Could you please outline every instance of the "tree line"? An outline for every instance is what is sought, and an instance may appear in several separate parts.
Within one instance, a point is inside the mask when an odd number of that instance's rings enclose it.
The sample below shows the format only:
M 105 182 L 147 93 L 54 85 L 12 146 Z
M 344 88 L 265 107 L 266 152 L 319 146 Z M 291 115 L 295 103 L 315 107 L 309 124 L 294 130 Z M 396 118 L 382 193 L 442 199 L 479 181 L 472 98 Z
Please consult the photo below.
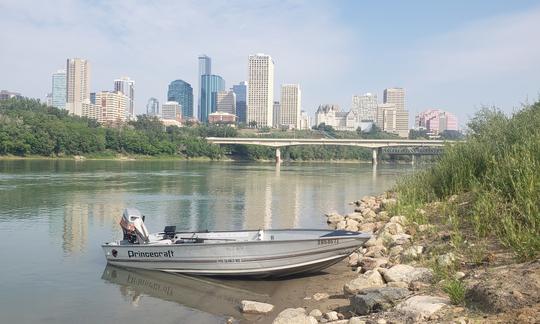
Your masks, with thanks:
M 218 146 L 207 142 L 204 137 L 226 137 L 249 136 L 274 137 L 290 137 L 292 133 L 282 130 L 268 131 L 252 135 L 240 134 L 237 129 L 226 125 L 205 125 L 191 124 L 184 127 L 171 126 L 165 127 L 157 117 L 141 115 L 136 119 L 118 127 L 105 127 L 92 119 L 71 115 L 65 110 L 47 106 L 34 99 L 24 98 L 15 98 L 0 101 L 0 155 L 59 157 L 81 155 L 98 157 L 119 154 L 130 154 L 148 156 L 169 156 L 183 158 L 205 157 L 211 159 L 220 159 L 226 156 L 242 160 L 272 160 L 276 154 L 273 148 L 250 145 Z M 337 160 L 350 159 L 369 160 L 372 152 L 363 148 L 331 146 L 299 146 L 282 148 L 282 157 L 287 160 Z M 320 125 L 313 130 L 295 131 L 293 135 L 299 138 L 388 138 L 396 135 L 384 133 L 375 128 L 370 133 L 336 131 L 330 126 Z

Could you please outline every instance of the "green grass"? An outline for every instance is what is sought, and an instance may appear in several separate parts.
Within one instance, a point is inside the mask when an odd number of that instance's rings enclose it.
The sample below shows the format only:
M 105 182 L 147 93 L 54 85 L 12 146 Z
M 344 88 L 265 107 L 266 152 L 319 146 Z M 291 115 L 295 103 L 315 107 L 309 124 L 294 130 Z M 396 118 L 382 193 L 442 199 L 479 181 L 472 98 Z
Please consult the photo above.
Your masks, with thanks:
M 443 290 L 445 292 L 449 295 L 450 301 L 455 305 L 462 305 L 464 302 L 465 298 L 466 288 L 464 284 L 459 280 L 455 279 L 451 279 L 446 281 L 444 285 Z
M 450 195 L 470 193 L 473 198 L 462 213 L 449 210 L 445 212 L 453 232 L 452 244 L 459 248 L 463 243 L 462 230 L 472 230 L 478 239 L 495 236 L 505 246 L 511 249 L 519 260 L 531 260 L 539 257 L 540 245 L 540 102 L 527 106 L 509 117 L 499 111 L 491 109 L 482 109 L 469 124 L 470 131 L 465 142 L 446 147 L 443 156 L 429 169 L 419 172 L 398 182 L 396 189 L 400 201 L 391 212 L 405 215 L 411 220 L 420 224 L 433 222 L 428 216 L 416 212 L 423 204 L 434 201 L 445 201 Z

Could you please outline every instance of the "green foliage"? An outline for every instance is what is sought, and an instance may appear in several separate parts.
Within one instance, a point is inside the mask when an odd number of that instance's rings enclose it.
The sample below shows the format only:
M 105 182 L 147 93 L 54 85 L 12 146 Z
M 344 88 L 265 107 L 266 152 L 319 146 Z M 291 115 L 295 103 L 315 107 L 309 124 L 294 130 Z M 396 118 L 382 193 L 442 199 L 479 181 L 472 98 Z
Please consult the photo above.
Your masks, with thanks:
M 462 305 L 464 302 L 465 298 L 466 288 L 464 284 L 460 281 L 456 279 L 450 279 L 446 281 L 444 285 L 443 290 L 445 292 L 449 295 L 450 301 L 455 305 Z
M 424 203 L 444 199 L 451 195 L 471 192 L 475 198 L 471 207 L 472 212 L 462 216 L 462 224 L 469 224 L 479 238 L 495 234 L 504 245 L 511 248 L 519 259 L 529 260 L 537 257 L 540 253 L 540 174 L 540 105 L 540 101 L 533 105 L 525 107 L 510 118 L 498 110 L 482 109 L 469 123 L 470 132 L 465 142 L 446 147 L 443 155 L 435 165 L 428 169 L 398 182 L 396 189 L 400 197 L 400 202 L 397 208 L 402 210 L 415 208 Z
M 136 120 L 117 128 L 103 128 L 95 120 L 68 115 L 66 111 L 42 105 L 38 101 L 30 99 L 12 99 L 0 102 L 0 155 L 12 154 L 20 156 L 31 155 L 52 156 L 75 155 L 108 156 L 110 152 L 155 156 L 208 157 L 212 159 L 220 159 L 223 155 L 223 151 L 220 147 L 208 143 L 201 137 L 212 136 L 224 137 L 231 136 L 236 136 L 236 129 L 226 126 L 217 126 L 171 127 L 166 129 L 156 117 L 138 116 Z

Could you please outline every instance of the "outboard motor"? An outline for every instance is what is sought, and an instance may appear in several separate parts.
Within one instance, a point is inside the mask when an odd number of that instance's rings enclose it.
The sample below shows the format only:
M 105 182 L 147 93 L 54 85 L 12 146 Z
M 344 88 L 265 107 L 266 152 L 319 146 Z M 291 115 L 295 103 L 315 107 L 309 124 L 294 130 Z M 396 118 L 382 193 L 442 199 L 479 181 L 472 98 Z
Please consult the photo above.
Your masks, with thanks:
M 149 235 L 145 225 L 144 224 L 144 218 L 138 210 L 134 208 L 126 208 L 123 212 L 122 218 L 120 222 L 120 226 L 122 227 L 124 238 L 124 240 L 127 240 L 131 243 L 136 243 L 141 244 L 149 242 Z

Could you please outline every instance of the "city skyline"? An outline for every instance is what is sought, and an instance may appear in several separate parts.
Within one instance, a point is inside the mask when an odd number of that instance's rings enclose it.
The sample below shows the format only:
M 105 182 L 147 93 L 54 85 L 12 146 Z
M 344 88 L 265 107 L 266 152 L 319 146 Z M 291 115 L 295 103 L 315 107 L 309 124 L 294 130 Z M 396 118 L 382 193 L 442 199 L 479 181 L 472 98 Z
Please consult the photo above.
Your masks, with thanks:
M 393 11 L 381 6 L 344 1 L 337 6 L 330 2 L 270 2 L 265 6 L 234 1 L 228 6 L 195 3 L 183 4 L 157 2 L 151 6 L 143 4 L 132 6 L 120 1 L 117 7 L 76 1 L 67 6 L 48 3 L 12 2 L 0 5 L 6 17 L 0 23 L 1 31 L 17 30 L 17 35 L 5 32 L 0 34 L 2 42 L 11 44 L 0 54 L 1 88 L 42 99 L 50 90 L 50 73 L 60 68 L 64 57 L 83 57 L 92 62 L 92 90 L 110 89 L 110 81 L 120 75 L 128 75 L 137 82 L 136 114 L 144 113 L 147 99 L 154 96 L 162 102 L 166 101 L 163 91 L 171 80 L 181 78 L 196 87 L 198 71 L 196 59 L 202 52 L 208 54 L 230 85 L 247 79 L 246 59 L 250 53 L 264 52 L 271 54 L 277 64 L 275 85 L 294 81 L 302 84 L 304 108 L 311 116 L 320 104 L 335 103 L 348 110 L 351 96 L 398 85 L 408 90 L 410 118 L 420 111 L 434 107 L 453 112 L 464 122 L 482 105 L 495 105 L 509 113 L 521 103 L 538 97 L 540 63 L 537 59 L 540 46 L 528 41 L 540 35 L 540 6 L 531 1 L 512 2 L 492 1 L 489 6 L 461 1 L 442 3 L 407 2 L 393 5 Z M 235 51 L 231 51 L 224 38 L 215 34 L 216 23 L 221 27 L 222 33 L 235 36 Z M 375 13 L 359 21 L 354 14 L 360 9 Z M 400 27 L 398 35 L 385 19 L 376 19 L 380 13 Z M 29 38 L 36 40 L 37 52 L 29 50 Z M 148 43 L 165 51 L 148 51 Z M 107 26 L 99 25 L 97 17 L 106 18 Z M 191 29 L 198 29 L 197 36 L 189 36 Z M 63 7 L 62 15 L 53 8 Z M 156 16 L 163 17 L 158 21 L 149 19 Z M 217 13 L 215 19 L 205 19 Z

